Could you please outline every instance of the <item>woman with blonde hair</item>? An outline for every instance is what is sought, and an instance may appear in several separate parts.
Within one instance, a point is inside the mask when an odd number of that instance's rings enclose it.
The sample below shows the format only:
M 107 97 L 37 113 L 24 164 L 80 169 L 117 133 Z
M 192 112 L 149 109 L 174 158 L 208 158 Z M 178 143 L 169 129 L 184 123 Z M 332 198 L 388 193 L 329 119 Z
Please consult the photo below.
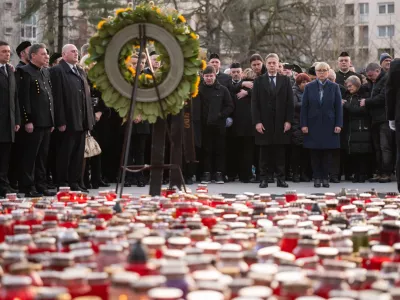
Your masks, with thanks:
M 304 147 L 310 149 L 311 163 L 313 171 L 314 183 L 314 187 L 318 188 L 321 187 L 321 179 L 323 187 L 329 188 L 329 165 L 331 158 L 332 150 L 340 148 L 340 134 L 343 123 L 342 100 L 340 89 L 338 85 L 328 80 L 330 66 L 324 62 L 320 62 L 315 67 L 317 78 L 316 80 L 307 84 L 304 90 L 302 102 L 300 122 L 302 132 L 304 133 Z

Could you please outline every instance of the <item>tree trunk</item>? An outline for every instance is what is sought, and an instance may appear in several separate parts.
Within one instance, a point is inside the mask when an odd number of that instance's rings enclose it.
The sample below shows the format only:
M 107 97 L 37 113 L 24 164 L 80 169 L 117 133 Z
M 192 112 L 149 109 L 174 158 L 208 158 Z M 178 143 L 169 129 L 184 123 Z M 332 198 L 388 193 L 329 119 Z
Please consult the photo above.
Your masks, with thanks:
M 47 40 L 47 44 L 48 48 L 51 52 L 55 52 L 55 44 L 54 25 L 54 21 L 55 1 L 53 0 L 47 0 L 47 23 L 45 27 L 45 33 L 44 35 Z
M 64 18 L 64 6 L 63 0 L 58 0 L 58 23 L 57 42 L 57 50 L 60 54 L 62 51 L 62 49 L 64 41 L 64 32 L 63 28 L 64 28 L 63 24 Z

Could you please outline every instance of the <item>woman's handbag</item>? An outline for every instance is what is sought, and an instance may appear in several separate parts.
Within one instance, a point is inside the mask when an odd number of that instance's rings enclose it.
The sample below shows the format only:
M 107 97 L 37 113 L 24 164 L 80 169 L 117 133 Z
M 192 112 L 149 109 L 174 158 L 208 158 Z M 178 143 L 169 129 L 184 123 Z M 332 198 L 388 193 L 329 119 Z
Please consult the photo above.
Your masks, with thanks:
M 86 136 L 85 147 L 84 158 L 88 158 L 96 156 L 101 154 L 101 149 L 98 143 L 93 136 L 92 137 L 89 131 L 88 132 Z

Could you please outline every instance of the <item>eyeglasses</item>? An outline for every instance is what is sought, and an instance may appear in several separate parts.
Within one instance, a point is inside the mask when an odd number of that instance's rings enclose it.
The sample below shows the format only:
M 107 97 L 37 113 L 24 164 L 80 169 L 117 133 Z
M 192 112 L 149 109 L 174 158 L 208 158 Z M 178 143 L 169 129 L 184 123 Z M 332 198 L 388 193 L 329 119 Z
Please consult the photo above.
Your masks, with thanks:
M 329 71 L 326 69 L 319 69 L 321 70 L 316 70 L 316 72 L 323 73 L 324 73 Z

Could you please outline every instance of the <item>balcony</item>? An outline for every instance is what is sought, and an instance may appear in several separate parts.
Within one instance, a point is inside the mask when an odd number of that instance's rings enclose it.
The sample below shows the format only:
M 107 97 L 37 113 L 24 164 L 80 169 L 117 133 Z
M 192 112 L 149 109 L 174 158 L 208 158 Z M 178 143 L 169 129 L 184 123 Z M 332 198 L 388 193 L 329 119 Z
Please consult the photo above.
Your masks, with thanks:
M 359 17 L 359 23 L 368 23 L 369 21 L 369 15 L 367 14 L 360 14 Z

